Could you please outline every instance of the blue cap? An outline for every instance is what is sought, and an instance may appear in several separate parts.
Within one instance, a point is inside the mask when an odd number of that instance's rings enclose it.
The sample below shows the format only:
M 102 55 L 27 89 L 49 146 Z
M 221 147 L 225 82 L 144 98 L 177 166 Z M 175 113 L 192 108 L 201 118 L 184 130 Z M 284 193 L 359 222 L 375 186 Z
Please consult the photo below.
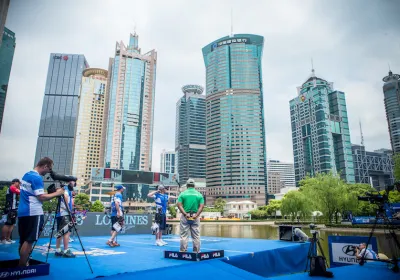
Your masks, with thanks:
M 123 187 L 125 186 L 119 185 L 115 187 L 117 191 L 118 190 L 124 189 L 124 190 L 127 188 Z

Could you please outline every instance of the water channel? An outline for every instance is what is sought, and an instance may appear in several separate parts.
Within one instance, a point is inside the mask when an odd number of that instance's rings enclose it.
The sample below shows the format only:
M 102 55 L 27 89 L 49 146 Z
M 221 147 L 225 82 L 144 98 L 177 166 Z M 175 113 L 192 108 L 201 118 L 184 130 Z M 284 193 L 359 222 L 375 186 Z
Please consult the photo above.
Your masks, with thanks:
M 274 225 L 257 225 L 235 224 L 231 223 L 227 224 L 202 223 L 201 228 L 201 235 L 204 236 L 220 237 L 239 238 L 248 238 L 263 239 L 278 240 L 278 226 Z M 370 232 L 370 229 L 349 228 L 322 228 L 318 230 L 321 244 L 326 257 L 329 259 L 328 240 L 328 236 L 332 235 L 347 236 L 368 236 Z M 391 257 L 391 246 L 385 235 L 383 229 L 378 229 L 374 234 L 378 242 L 379 253 L 383 253 L 389 257 Z M 173 234 L 179 234 L 179 224 L 174 222 L 173 229 Z M 303 225 L 302 230 L 309 236 L 311 236 L 308 225 Z M 400 240 L 400 231 L 396 232 L 399 242 Z

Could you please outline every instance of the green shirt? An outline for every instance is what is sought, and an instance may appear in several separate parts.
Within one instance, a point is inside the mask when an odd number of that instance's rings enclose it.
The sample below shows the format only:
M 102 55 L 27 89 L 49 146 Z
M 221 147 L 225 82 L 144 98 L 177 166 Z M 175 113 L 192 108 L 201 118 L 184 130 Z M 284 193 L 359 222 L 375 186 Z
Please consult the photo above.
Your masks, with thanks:
M 181 193 L 178 198 L 178 202 L 182 203 L 184 209 L 186 213 L 191 213 L 189 212 L 196 213 L 198 211 L 200 204 L 204 204 L 204 199 L 201 193 L 196 190 L 193 188 L 188 188 L 188 189 Z

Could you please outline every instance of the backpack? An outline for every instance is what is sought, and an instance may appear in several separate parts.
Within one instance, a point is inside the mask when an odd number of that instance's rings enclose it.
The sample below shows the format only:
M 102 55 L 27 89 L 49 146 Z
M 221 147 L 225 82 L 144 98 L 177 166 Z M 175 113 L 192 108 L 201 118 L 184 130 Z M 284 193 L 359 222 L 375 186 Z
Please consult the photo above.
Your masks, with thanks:
M 326 270 L 326 259 L 322 256 L 319 256 L 315 257 L 311 257 L 310 264 L 310 270 L 309 275 L 312 276 L 322 276 L 326 277 L 331 278 L 333 277 L 333 273 Z

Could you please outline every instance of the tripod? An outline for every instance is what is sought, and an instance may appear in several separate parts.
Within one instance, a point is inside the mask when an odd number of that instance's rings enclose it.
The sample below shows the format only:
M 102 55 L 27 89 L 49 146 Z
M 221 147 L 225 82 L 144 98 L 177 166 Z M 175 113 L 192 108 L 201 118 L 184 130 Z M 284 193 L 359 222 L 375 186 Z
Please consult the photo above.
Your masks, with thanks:
M 392 271 L 396 273 L 400 272 L 399 271 L 399 262 L 398 257 L 396 254 L 396 246 L 398 251 L 400 250 L 400 244 L 395 232 L 396 227 L 393 224 L 389 219 L 384 208 L 385 203 L 380 203 L 376 214 L 376 218 L 371 231 L 369 235 L 368 241 L 366 247 L 359 263 L 360 265 L 364 265 L 365 261 L 368 260 L 374 261 L 385 262 L 393 265 Z M 376 228 L 379 219 L 383 220 L 385 234 L 389 240 L 393 241 L 395 246 L 390 246 L 392 249 L 392 259 L 385 260 L 377 259 L 371 259 L 365 258 L 366 253 L 372 237 Z
M 310 264 L 310 272 L 311 270 L 311 260 L 313 257 L 317 257 L 318 253 L 318 248 L 324 258 L 326 265 L 326 267 L 329 267 L 328 263 L 318 237 L 317 238 L 318 232 L 315 230 L 311 230 L 312 236 L 312 237 L 310 240 L 310 245 L 308 253 L 306 265 L 304 273 L 305 272 L 306 272 Z
M 75 230 L 76 236 L 77 236 L 83 252 L 84 252 L 84 254 L 91 272 L 93 275 L 93 271 L 84 248 L 76 227 L 75 222 L 73 218 L 70 210 L 65 200 L 64 201 L 64 196 L 61 196 L 57 198 L 58 200 L 56 208 L 55 214 L 60 213 L 61 203 L 64 203 L 64 206 L 67 211 L 71 222 L 68 225 L 69 231 L 71 227 Z M 54 231 L 55 229 L 55 225 L 56 217 L 54 217 L 52 227 L 51 234 L 47 250 L 46 261 L 47 264 L 50 249 Z M 38 238 L 35 242 L 29 255 L 28 260 L 29 262 L 29 260 L 38 240 L 43 232 L 46 225 L 51 215 L 51 211 L 49 211 L 49 214 L 41 230 Z M 63 229 L 59 230 L 62 231 Z M 62 238 L 62 235 L 61 237 L 58 238 Z

